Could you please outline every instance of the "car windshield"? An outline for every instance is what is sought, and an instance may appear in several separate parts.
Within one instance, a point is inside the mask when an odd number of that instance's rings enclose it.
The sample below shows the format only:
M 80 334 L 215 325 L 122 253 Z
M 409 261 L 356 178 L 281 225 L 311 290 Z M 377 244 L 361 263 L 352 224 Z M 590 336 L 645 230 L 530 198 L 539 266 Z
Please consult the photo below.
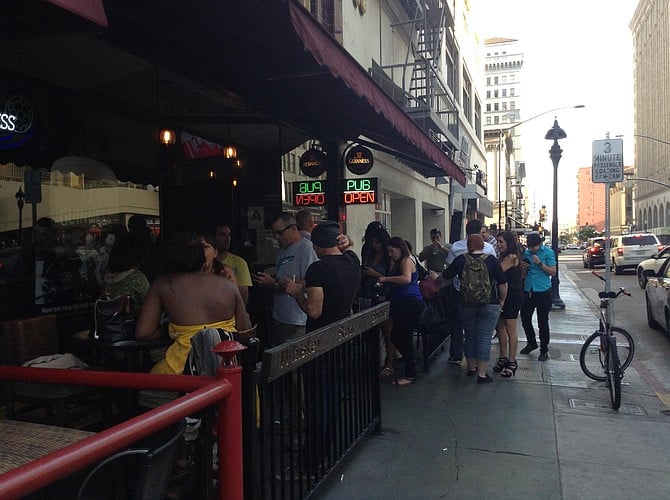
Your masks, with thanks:
M 654 236 L 650 235 L 640 235 L 636 236 L 622 237 L 622 242 L 624 246 L 647 245 L 656 245 L 657 242 Z

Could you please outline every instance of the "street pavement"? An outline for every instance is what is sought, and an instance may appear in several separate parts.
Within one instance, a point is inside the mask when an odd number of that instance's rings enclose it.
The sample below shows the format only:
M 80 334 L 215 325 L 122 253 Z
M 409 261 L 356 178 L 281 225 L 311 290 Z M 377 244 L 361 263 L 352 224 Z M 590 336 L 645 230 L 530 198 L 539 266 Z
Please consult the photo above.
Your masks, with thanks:
M 386 382 L 382 383 L 382 432 L 364 438 L 313 497 L 320 499 L 514 499 L 647 499 L 670 498 L 670 411 L 664 402 L 669 400 L 637 360 L 624 373 L 621 408 L 617 411 L 611 409 L 606 383 L 590 380 L 581 371 L 578 358 L 582 343 L 597 327 L 596 296 L 587 297 L 575 285 L 580 278 L 560 263 L 560 294 L 567 309 L 550 312 L 551 339 L 548 362 L 537 362 L 538 351 L 517 357 L 519 368 L 514 379 L 495 377 L 494 384 L 478 384 L 466 375 L 467 367 L 447 364 L 448 347 L 411 386 L 397 387 Z M 519 321 L 519 350 L 525 346 L 525 337 Z M 491 364 L 498 356 L 497 345 L 492 345 Z

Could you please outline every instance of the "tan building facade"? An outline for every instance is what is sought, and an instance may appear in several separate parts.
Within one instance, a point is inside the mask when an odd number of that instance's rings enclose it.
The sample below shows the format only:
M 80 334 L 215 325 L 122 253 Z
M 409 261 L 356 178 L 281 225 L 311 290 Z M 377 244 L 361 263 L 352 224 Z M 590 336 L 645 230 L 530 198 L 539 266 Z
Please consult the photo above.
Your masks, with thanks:
M 670 181 L 668 173 L 670 162 L 670 0 L 640 0 L 630 24 L 633 39 L 635 71 L 634 75 L 635 143 L 635 175 L 636 181 L 632 181 L 635 194 L 635 224 L 638 229 L 645 230 L 659 234 L 670 234 Z

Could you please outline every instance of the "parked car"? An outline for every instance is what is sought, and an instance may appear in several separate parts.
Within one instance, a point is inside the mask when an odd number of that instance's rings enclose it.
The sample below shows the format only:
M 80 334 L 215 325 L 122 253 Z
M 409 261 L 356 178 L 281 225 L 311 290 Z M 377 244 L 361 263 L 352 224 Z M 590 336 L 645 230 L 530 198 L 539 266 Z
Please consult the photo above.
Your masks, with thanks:
M 635 269 L 642 261 L 652 257 L 663 248 L 655 234 L 647 233 L 638 233 L 636 234 L 619 235 L 611 237 L 610 250 L 610 255 L 611 265 L 616 275 L 620 274 L 626 269 Z
M 636 271 L 639 285 L 643 290 L 646 286 L 648 277 L 656 275 L 667 258 L 670 257 L 670 245 L 667 245 L 659 252 L 650 258 L 642 261 L 637 267 Z
M 645 292 L 647 319 L 649 327 L 670 333 L 670 259 L 665 258 L 658 272 L 654 275 L 647 278 L 647 283 L 645 288 Z
M 567 244 L 567 250 L 578 250 L 579 248 L 579 246 L 578 245 L 574 243 L 569 243 L 571 244 Z
M 595 237 L 589 239 L 582 255 L 583 261 L 583 267 L 586 268 L 592 269 L 597 265 L 605 265 L 605 237 Z

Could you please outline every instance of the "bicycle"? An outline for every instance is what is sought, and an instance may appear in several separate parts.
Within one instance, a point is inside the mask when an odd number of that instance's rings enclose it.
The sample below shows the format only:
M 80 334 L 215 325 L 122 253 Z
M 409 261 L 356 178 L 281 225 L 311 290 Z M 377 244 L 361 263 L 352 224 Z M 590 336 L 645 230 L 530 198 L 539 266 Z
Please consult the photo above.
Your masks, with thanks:
M 579 361 L 582 371 L 589 377 L 598 381 L 607 381 L 612 406 L 613 410 L 618 410 L 621 403 L 621 381 L 625 371 L 632 361 L 635 350 L 634 340 L 630 334 L 622 328 L 614 326 L 614 312 L 613 303 L 620 295 L 632 296 L 623 286 L 617 291 L 603 291 L 598 293 L 600 300 L 600 307 L 599 329 L 588 337 L 581 349 Z M 593 270 L 592 274 L 605 282 L 604 277 Z

